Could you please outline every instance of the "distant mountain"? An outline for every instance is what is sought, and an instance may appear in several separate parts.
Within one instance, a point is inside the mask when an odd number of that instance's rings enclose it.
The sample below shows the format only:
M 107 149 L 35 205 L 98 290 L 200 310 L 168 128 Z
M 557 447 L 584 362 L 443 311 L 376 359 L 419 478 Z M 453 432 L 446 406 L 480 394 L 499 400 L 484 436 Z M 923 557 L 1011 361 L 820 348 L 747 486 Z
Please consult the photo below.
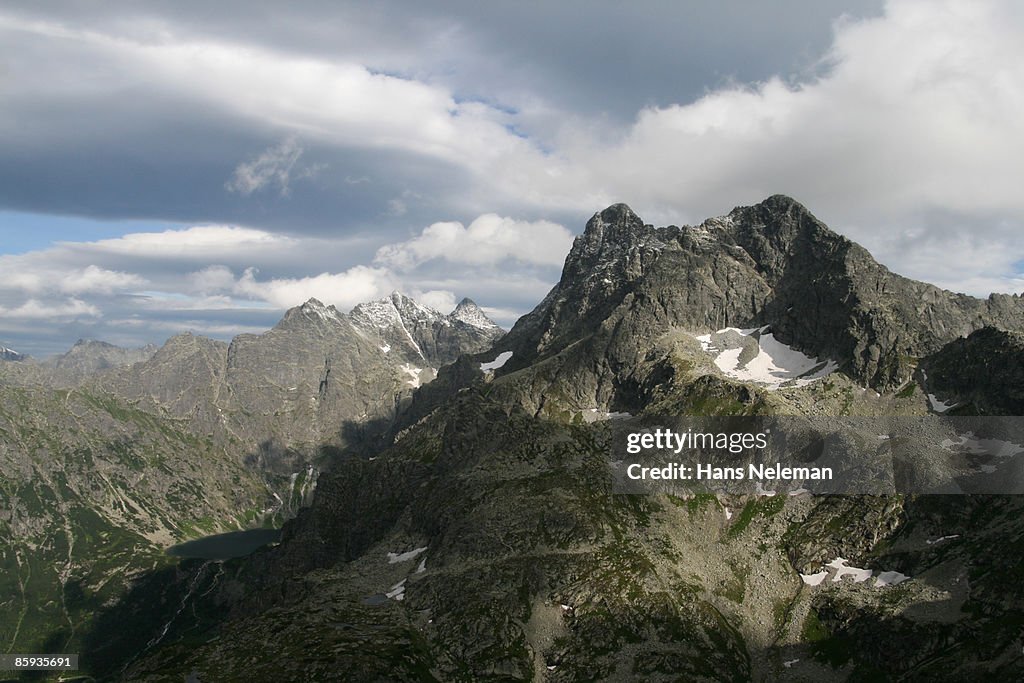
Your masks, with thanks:
M 42 365 L 53 369 L 57 375 L 68 381 L 76 381 L 98 372 L 112 368 L 120 367 L 147 360 L 157 351 L 157 347 L 151 344 L 140 348 L 124 348 L 102 341 L 81 339 L 66 353 L 44 360 Z
M 27 356 L 7 347 L 0 346 L 0 361 L 24 361 L 27 357 Z
M 453 361 L 461 354 L 478 352 L 487 348 L 504 333 L 471 299 L 463 299 L 449 315 L 443 315 L 396 291 L 390 297 L 373 302 L 356 306 L 351 313 L 352 323 L 364 334 L 378 339 L 382 348 L 386 347 L 412 362 L 426 363 L 435 368 Z
M 93 385 L 153 414 L 188 420 L 193 429 L 218 441 L 236 439 L 265 463 L 283 459 L 285 470 L 316 458 L 322 447 L 348 445 L 365 437 L 367 429 L 383 430 L 390 425 L 403 401 L 408 401 L 414 389 L 434 378 L 437 368 L 464 353 L 477 353 L 504 333 L 468 300 L 447 317 L 397 292 L 383 300 L 357 306 L 349 316 L 315 299 L 288 310 L 276 326 L 263 334 L 242 334 L 226 344 L 191 335 L 175 336 L 146 361 L 97 377 Z
M 653 228 L 622 204 L 597 213 L 574 243 L 558 284 L 538 306 L 488 349 L 458 358 L 418 391 L 372 457 L 344 459 L 318 486 L 312 505 L 285 526 L 280 545 L 232 565 L 230 582 L 198 569 L 172 580 L 154 575 L 105 616 L 112 628 L 96 632 L 96 642 L 117 642 L 133 654 L 147 641 L 141 628 L 134 645 L 116 626 L 158 587 L 183 597 L 152 618 L 165 640 L 132 662 L 123 676 L 131 680 L 206 679 L 407 681 L 426 680 L 1021 680 L 1020 624 L 1024 622 L 1024 583 L 1019 561 L 1024 514 L 1021 496 L 815 496 L 763 490 L 754 495 L 616 495 L 610 483 L 622 457 L 610 440 L 616 424 L 648 429 L 660 415 L 867 416 L 861 440 L 886 449 L 883 417 L 912 416 L 935 422 L 940 401 L 969 401 L 980 410 L 1014 408 L 998 395 L 1019 385 L 1019 335 L 1024 307 L 1019 296 L 966 297 L 892 274 L 856 245 L 831 231 L 794 200 L 778 196 L 695 226 Z M 357 327 L 389 330 L 382 352 L 428 358 L 415 329 L 433 329 L 433 320 L 393 302 L 362 311 Z M 979 444 L 917 436 L 915 453 L 938 462 L 974 457 Z

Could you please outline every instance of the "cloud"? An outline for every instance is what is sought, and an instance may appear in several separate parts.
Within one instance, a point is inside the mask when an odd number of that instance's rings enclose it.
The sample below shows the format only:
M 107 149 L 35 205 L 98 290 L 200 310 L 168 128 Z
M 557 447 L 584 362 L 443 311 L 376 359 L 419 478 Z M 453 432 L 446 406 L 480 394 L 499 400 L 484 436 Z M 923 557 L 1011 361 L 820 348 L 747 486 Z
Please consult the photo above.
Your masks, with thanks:
M 324 169 L 323 165 L 306 166 L 296 169 L 296 165 L 305 150 L 297 142 L 296 137 L 290 137 L 278 145 L 264 151 L 254 160 L 241 163 L 236 167 L 232 176 L 225 186 L 229 191 L 247 195 L 275 185 L 282 197 L 290 195 L 290 185 L 294 170 L 296 179 L 311 178 Z
M 230 291 L 235 283 L 235 277 L 231 269 L 223 265 L 211 265 L 199 271 L 190 273 L 187 278 L 190 292 L 202 295 L 207 295 Z
M 32 351 L 65 349 L 79 336 L 127 341 L 137 345 L 162 341 L 166 332 L 190 329 L 226 338 L 255 328 L 268 329 L 286 309 L 314 297 L 345 310 L 399 289 L 446 313 L 465 295 L 501 311 L 503 325 L 511 324 L 509 310 L 531 308 L 557 277 L 557 267 L 572 242 L 571 234 L 562 226 L 542 221 L 528 221 L 488 214 L 477 217 L 466 226 L 454 221 L 430 225 L 414 238 L 382 247 L 376 260 L 371 251 L 352 250 L 352 238 L 287 237 L 240 226 L 194 226 L 155 232 L 140 232 L 92 242 L 62 242 L 46 249 L 15 255 L 0 255 L 0 311 L 6 319 L 34 319 L 39 330 L 11 338 Z
M 466 294 L 506 316 L 530 308 L 552 284 L 575 231 L 594 211 L 623 200 L 651 223 L 692 223 L 778 192 L 793 195 L 836 230 L 860 241 L 895 271 L 977 295 L 989 290 L 1020 291 L 1024 253 L 1024 195 L 1017 186 L 1024 143 L 1024 44 L 1019 41 L 1024 15 L 1012 1 L 890 0 L 879 15 L 871 8 L 822 28 L 840 10 L 835 3 L 788 3 L 763 9 L 743 6 L 742 22 L 736 7 L 639 12 L 601 4 L 589 10 L 586 31 L 565 32 L 578 23 L 578 6 L 552 7 L 539 22 L 535 10 L 486 5 L 452 12 L 396 3 L 402 12 L 344 6 L 323 23 L 298 15 L 269 29 L 253 16 L 278 16 L 217 7 L 201 19 L 168 4 L 113 18 L 98 9 L 7 9 L 0 18 L 5 68 L 4 113 L 0 120 L 0 206 L 117 217 L 170 217 L 181 229 L 133 231 L 117 239 L 63 243 L 18 256 L 0 256 L 0 307 L 65 304 L 70 295 L 119 321 L 140 310 L 153 321 L 173 310 L 207 309 L 211 324 L 253 326 L 310 295 L 344 305 L 400 287 L 445 305 Z M 314 155 L 332 168 L 311 184 L 297 181 L 321 168 L 302 164 Z M 610 58 L 605 45 L 623 35 L 646 35 L 651 40 L 623 42 Z M 295 202 L 238 201 L 261 194 L 293 194 Z M 817 25 L 813 37 L 795 20 L 807 15 Z
M 418 302 L 445 314 L 449 313 L 457 306 L 457 298 L 454 292 L 446 290 L 436 290 L 424 291 L 417 289 L 412 289 L 408 294 Z
M 884 17 L 836 23 L 833 45 L 823 59 L 823 75 L 794 81 L 780 75 L 755 84 L 738 84 L 713 90 L 694 102 L 643 108 L 622 137 L 608 145 L 587 135 L 572 137 L 561 149 L 553 176 L 538 175 L 550 188 L 546 201 L 569 202 L 580 196 L 626 199 L 647 218 L 660 222 L 698 219 L 781 192 L 792 194 L 838 228 L 860 224 L 865 239 L 883 235 L 900 222 L 923 222 L 926 213 L 938 209 L 973 214 L 1001 211 L 1019 222 L 1024 216 L 1024 197 L 1015 182 L 1024 148 L 1024 43 L 1018 40 L 1022 15 L 1005 2 L 900 0 L 888 3 Z M 516 192 L 537 192 L 536 183 L 518 182 Z
M 0 306 L 0 315 L 12 318 L 43 320 L 53 321 L 84 317 L 98 317 L 102 314 L 97 307 L 79 299 L 69 298 L 60 302 L 43 302 L 33 298 L 18 306 L 11 308 Z
M 382 247 L 374 258 L 376 262 L 401 270 L 408 270 L 433 259 L 442 259 L 451 263 L 475 265 L 495 265 L 507 259 L 540 266 L 560 266 L 572 243 L 572 234 L 563 226 L 547 221 L 521 221 L 492 214 L 484 214 L 472 221 L 468 227 L 459 222 L 437 222 L 424 229 L 421 234 L 407 241 Z
M 201 225 L 180 229 L 171 229 L 160 232 L 130 233 L 118 238 L 100 240 L 93 242 L 64 243 L 70 248 L 141 258 L 161 258 L 191 256 L 201 256 L 205 258 L 218 258 L 221 254 L 242 252 L 251 254 L 256 251 L 264 252 L 282 248 L 294 243 L 291 238 L 266 231 L 244 227 L 220 225 Z
M 61 291 L 71 294 L 100 293 L 109 294 L 115 291 L 143 286 L 147 281 L 138 275 L 131 273 L 109 270 L 94 265 L 90 265 L 83 269 L 71 272 L 60 279 L 58 287 Z
M 363 266 L 356 266 L 340 273 L 322 273 L 316 276 L 299 278 L 278 278 L 260 281 L 254 268 L 247 269 L 233 288 L 238 294 L 265 301 L 279 308 L 286 308 L 300 304 L 312 297 L 346 310 L 357 304 L 381 297 L 395 288 L 395 282 L 388 270 Z

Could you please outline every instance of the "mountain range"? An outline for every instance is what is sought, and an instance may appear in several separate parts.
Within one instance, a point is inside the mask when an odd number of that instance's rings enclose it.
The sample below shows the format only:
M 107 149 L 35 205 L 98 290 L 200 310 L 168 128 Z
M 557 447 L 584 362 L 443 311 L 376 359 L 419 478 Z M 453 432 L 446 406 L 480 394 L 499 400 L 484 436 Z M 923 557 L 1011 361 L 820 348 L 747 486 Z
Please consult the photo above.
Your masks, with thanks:
M 261 335 L 239 335 L 229 344 L 189 334 L 174 336 L 159 348 L 123 349 L 102 342 L 82 340 L 65 354 L 39 362 L 25 357 L 0 364 L 0 485 L 4 491 L 0 530 L 4 543 L 0 601 L 9 617 L 0 623 L 1 639 L 14 649 L 71 644 L 99 606 L 120 596 L 139 572 L 168 564 L 167 545 L 212 533 L 261 526 L 277 526 L 310 499 L 319 472 L 342 447 L 367 441 L 377 420 L 387 423 L 420 382 L 429 379 L 451 353 L 480 351 L 503 332 L 469 299 L 445 316 L 398 293 L 346 315 L 313 299 L 288 311 L 276 327 Z M 379 321 L 365 315 L 366 310 L 382 313 Z
M 45 624 L 82 648 L 84 665 L 97 677 L 137 681 L 302 680 L 390 681 L 629 680 L 1014 680 L 1024 675 L 1020 627 L 1024 623 L 1023 504 L 1018 496 L 972 495 L 625 495 L 614 492 L 612 438 L 621 424 L 642 426 L 662 415 L 908 417 L 1021 415 L 1024 302 L 1017 294 L 975 299 L 895 275 L 788 197 L 776 196 L 693 226 L 654 228 L 621 203 L 595 214 L 570 249 L 558 284 L 505 335 L 469 301 L 445 317 L 398 295 L 342 313 L 313 300 L 290 311 L 272 331 L 223 344 L 190 336 L 175 337 L 145 360 L 92 374 L 69 391 L 48 389 L 52 370 L 13 373 L 1 408 L 5 482 L 18 481 L 13 541 L 11 608 L 28 614 L 26 558 L 39 548 L 72 557 L 71 500 L 83 510 L 111 509 L 127 489 L 143 500 L 159 497 L 148 480 L 179 487 L 181 473 L 158 474 L 179 439 L 181 464 L 197 463 L 180 507 L 160 514 L 103 516 L 108 529 L 153 524 L 179 540 L 200 505 L 211 532 L 251 519 L 237 507 L 291 474 L 316 465 L 316 481 L 290 509 L 279 543 L 231 561 L 159 564 L 159 538 L 110 562 L 130 562 L 133 552 L 150 562 L 108 594 L 70 558 L 59 577 L 63 607 L 35 616 L 33 638 L 46 638 Z M 89 446 L 92 461 L 61 443 L 44 452 L 19 426 L 80 418 L 86 405 L 136 427 L 118 443 L 142 461 L 129 482 L 115 445 Z M 61 480 L 49 485 L 59 500 L 34 503 L 26 492 L 59 460 L 106 474 L 112 485 L 66 497 Z M 984 452 L 966 440 L 922 447 L 971 458 Z M 1023 446 L 1004 442 L 1009 454 L 992 471 L 1008 477 Z M 110 544 L 100 530 L 91 549 Z M 89 430 L 67 423 L 69 436 Z M 14 643 L 38 643 L 15 632 Z

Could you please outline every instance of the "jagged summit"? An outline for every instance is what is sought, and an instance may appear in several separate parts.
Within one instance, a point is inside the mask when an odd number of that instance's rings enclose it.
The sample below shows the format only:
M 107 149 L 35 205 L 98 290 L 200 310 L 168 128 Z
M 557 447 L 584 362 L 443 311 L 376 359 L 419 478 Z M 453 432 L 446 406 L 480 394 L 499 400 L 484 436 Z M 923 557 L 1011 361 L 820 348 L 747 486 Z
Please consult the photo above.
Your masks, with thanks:
M 499 326 L 492 322 L 474 302 L 466 298 L 448 316 L 419 303 L 407 295 L 397 291 L 382 299 L 356 306 L 349 315 L 355 327 L 363 333 L 377 339 L 381 348 L 407 354 L 410 361 L 426 363 L 435 367 L 452 361 L 461 353 L 483 350 L 504 333 Z
M 598 212 L 588 221 L 584 234 L 588 233 L 603 237 L 608 230 L 624 230 L 643 226 L 643 222 L 635 212 L 625 203 L 616 203 Z
M 484 330 L 495 330 L 500 331 L 500 327 L 486 316 L 484 312 L 475 302 L 468 298 L 463 298 L 454 310 L 449 314 L 448 319 L 460 321 L 468 325 Z
M 561 279 L 539 306 L 519 321 L 501 345 L 516 353 L 510 370 L 539 357 L 549 356 L 623 318 L 631 322 L 616 335 L 638 337 L 628 345 L 639 348 L 670 327 L 703 334 L 730 327 L 749 328 L 770 325 L 775 338 L 812 357 L 833 359 L 859 383 L 885 388 L 897 385 L 909 378 L 915 359 L 934 353 L 944 344 L 987 324 L 1008 330 L 1024 327 L 1024 305 L 1019 297 L 1000 295 L 981 300 L 895 275 L 872 258 L 865 249 L 828 228 L 799 202 L 785 195 L 775 195 L 755 205 L 735 208 L 725 216 L 709 219 L 697 226 L 655 228 L 646 224 L 625 204 L 615 204 L 594 215 L 566 258 Z
M 340 312 L 332 305 L 327 305 L 315 298 L 311 298 L 299 307 L 299 311 L 307 316 L 316 318 L 325 321 L 339 321 L 341 317 Z

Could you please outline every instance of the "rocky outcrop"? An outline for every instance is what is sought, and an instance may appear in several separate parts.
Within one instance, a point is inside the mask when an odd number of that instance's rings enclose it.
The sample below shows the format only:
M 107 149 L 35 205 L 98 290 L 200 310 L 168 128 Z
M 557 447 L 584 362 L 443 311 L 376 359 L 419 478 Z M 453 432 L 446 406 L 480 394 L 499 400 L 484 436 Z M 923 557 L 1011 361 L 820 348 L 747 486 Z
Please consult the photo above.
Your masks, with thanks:
M 143 362 L 94 378 L 91 385 L 158 415 L 186 420 L 196 432 L 222 443 L 234 440 L 266 466 L 291 471 L 301 462 L 316 458 L 323 447 L 350 445 L 389 425 L 416 388 L 434 378 L 437 367 L 463 353 L 479 352 L 504 332 L 467 299 L 446 316 L 397 292 L 380 301 L 359 305 L 348 315 L 315 299 L 288 310 L 276 326 L 262 334 L 241 334 L 227 344 L 189 334 L 175 336 Z
M 954 340 L 922 361 L 921 367 L 926 372 L 926 388 L 946 404 L 960 404 L 959 413 L 969 407 L 980 415 L 1024 415 L 1024 335 L 986 326 L 964 338 Z

